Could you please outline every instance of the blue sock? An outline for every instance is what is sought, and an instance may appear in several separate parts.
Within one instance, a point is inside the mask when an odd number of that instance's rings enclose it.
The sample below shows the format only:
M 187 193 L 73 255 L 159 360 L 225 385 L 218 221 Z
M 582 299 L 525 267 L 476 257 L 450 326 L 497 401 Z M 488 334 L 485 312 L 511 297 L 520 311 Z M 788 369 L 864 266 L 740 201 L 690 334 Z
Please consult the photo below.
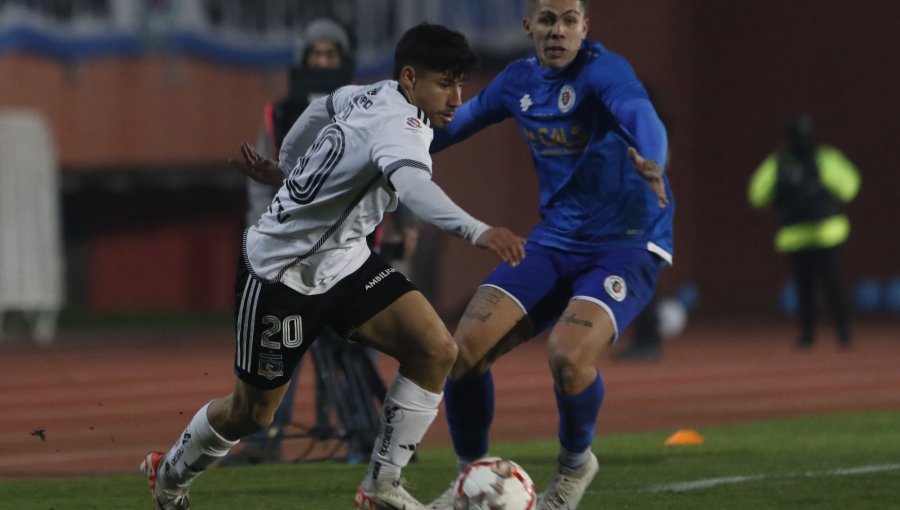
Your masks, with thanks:
M 455 381 L 448 378 L 444 391 L 444 397 L 446 413 L 455 452 L 460 459 L 471 461 L 484 456 L 488 450 L 488 438 L 494 410 L 494 387 L 491 372 L 488 371 L 478 377 L 461 379 Z
M 587 451 L 592 443 L 598 414 L 604 397 L 604 387 L 602 378 L 598 370 L 596 379 L 583 391 L 575 395 L 564 395 L 555 389 L 559 418 L 558 434 L 562 448 L 568 452 L 577 453 Z

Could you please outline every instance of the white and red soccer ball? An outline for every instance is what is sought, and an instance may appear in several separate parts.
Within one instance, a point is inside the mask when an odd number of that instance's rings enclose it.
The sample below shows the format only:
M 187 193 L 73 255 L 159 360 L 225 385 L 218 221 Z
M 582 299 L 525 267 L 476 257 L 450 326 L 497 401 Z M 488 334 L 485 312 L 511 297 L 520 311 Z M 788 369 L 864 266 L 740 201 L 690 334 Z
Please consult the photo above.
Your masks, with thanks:
M 454 484 L 455 496 L 453 510 L 533 510 L 536 506 L 536 493 L 534 485 L 530 477 L 522 467 L 510 460 L 497 457 L 484 457 L 470 464 L 460 475 Z

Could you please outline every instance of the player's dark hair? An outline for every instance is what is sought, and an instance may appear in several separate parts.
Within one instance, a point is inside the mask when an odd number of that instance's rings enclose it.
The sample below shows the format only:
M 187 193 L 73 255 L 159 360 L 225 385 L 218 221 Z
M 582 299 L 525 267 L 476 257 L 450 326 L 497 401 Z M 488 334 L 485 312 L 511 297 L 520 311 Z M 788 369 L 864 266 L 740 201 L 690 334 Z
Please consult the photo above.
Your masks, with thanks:
M 469 46 L 467 39 L 463 34 L 435 24 L 421 23 L 407 31 L 401 38 L 395 50 L 393 79 L 399 79 L 400 71 L 406 66 L 410 66 L 418 70 L 445 73 L 452 79 L 464 78 L 474 69 L 478 62 L 478 57 Z

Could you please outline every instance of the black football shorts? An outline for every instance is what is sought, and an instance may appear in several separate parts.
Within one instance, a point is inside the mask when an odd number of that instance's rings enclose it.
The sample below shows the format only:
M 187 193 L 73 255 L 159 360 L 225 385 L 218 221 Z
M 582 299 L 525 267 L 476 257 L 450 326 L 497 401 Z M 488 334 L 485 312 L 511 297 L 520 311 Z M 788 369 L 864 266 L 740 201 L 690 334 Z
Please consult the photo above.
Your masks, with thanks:
M 242 381 L 258 389 L 273 389 L 288 382 L 303 355 L 325 327 L 330 327 L 339 335 L 351 340 L 357 328 L 406 293 L 417 289 L 404 275 L 372 253 L 363 265 L 325 293 L 316 295 L 304 295 L 282 284 L 261 279 L 250 272 L 244 259 L 239 263 L 235 288 L 236 345 L 235 354 L 235 373 Z

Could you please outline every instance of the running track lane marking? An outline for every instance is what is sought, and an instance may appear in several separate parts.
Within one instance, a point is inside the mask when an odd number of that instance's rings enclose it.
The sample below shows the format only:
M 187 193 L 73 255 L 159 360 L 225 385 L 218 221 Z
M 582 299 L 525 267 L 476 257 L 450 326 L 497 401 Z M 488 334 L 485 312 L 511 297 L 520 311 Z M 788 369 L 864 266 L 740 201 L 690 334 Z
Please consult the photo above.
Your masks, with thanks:
M 900 470 L 900 464 L 886 464 L 882 465 L 873 465 L 848 468 L 842 468 L 824 471 L 811 471 L 777 474 L 760 474 L 714 478 L 692 481 L 660 484 L 649 487 L 649 492 L 684 492 L 705 489 L 721 485 L 730 485 L 748 482 L 772 479 L 805 478 L 813 478 L 831 476 L 843 476 L 875 473 Z

